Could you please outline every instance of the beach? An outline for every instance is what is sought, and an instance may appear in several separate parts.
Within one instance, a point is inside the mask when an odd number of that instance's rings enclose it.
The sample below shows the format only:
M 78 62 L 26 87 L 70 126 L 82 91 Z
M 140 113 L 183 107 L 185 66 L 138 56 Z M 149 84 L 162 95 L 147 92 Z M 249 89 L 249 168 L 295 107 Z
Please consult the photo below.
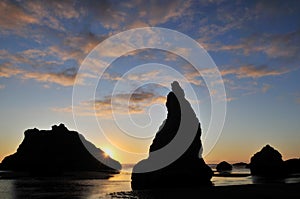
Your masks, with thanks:
M 0 198 L 10 199 L 27 198 L 39 199 L 40 198 L 67 198 L 90 199 L 127 198 L 137 198 L 141 199 L 162 198 L 200 198 L 203 194 L 214 197 L 239 198 L 246 196 L 260 198 L 270 198 L 295 197 L 300 197 L 300 180 L 299 176 L 288 178 L 283 181 L 278 181 L 266 184 L 259 181 L 254 181 L 250 175 L 249 169 L 234 167 L 232 172 L 232 176 L 223 177 L 216 174 L 212 179 L 214 187 L 202 187 L 190 189 L 178 189 L 174 190 L 170 189 L 132 191 L 130 186 L 132 165 L 126 165 L 125 170 L 118 174 L 114 174 L 109 179 L 93 178 L 85 179 L 81 178 L 59 177 L 20 178 L 16 179 L 0 179 Z M 215 165 L 210 165 L 214 171 Z

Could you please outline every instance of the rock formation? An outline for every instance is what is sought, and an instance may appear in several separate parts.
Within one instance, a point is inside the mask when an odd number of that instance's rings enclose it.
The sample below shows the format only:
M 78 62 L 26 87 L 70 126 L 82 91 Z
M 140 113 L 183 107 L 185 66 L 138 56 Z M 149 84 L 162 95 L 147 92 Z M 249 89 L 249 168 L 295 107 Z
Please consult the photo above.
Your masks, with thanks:
M 184 92 L 177 82 L 172 82 L 172 92 L 168 93 L 166 105 L 168 113 L 167 118 L 160 127 L 150 147 L 148 159 L 143 160 L 136 164 L 133 169 L 131 186 L 133 190 L 142 189 L 165 188 L 188 187 L 196 187 L 202 185 L 212 185 L 210 180 L 213 174 L 211 169 L 200 156 L 202 146 L 200 138 L 201 136 L 201 129 L 200 124 L 190 104 L 185 98 Z M 167 146 L 179 132 L 183 132 L 186 136 L 191 135 L 195 135 L 192 139 L 192 141 L 185 151 L 182 151 L 182 155 L 176 158 L 173 162 L 162 168 L 157 170 L 144 173 L 143 172 L 139 173 L 137 172 L 143 163 L 148 163 L 150 166 L 153 162 L 153 153 Z M 191 132 L 193 128 L 194 125 L 195 132 Z
M 285 168 L 287 173 L 290 174 L 300 174 L 300 159 L 295 158 L 293 159 L 289 159 L 285 161 L 284 162 Z
M 249 167 L 250 167 L 251 175 L 257 176 L 270 177 L 281 177 L 286 175 L 286 172 L 284 166 L 284 162 L 280 153 L 269 145 L 267 145 L 261 149 L 262 150 L 258 152 L 251 157 L 251 161 Z
M 225 161 L 220 162 L 216 167 L 216 170 L 219 172 L 228 172 L 232 170 L 232 165 Z
M 105 156 L 104 152 L 85 139 L 82 135 L 74 131 L 69 131 L 62 123 L 58 126 L 54 125 L 51 130 L 46 130 L 30 129 L 25 131 L 25 138 L 17 150 L 17 152 L 9 156 L 5 157 L 0 166 L 1 170 L 22 171 L 37 175 L 58 175 L 71 171 L 77 172 L 78 171 L 92 171 L 114 173 L 121 169 L 120 163 L 110 158 Z M 109 162 L 109 165 L 114 165 L 112 168 L 102 163 L 104 161 Z M 90 151 L 98 155 L 98 157 L 91 155 Z M 90 149 L 88 152 L 87 147 Z
M 237 167 L 246 168 L 248 167 L 248 164 L 244 162 L 240 162 L 232 164 L 233 167 Z

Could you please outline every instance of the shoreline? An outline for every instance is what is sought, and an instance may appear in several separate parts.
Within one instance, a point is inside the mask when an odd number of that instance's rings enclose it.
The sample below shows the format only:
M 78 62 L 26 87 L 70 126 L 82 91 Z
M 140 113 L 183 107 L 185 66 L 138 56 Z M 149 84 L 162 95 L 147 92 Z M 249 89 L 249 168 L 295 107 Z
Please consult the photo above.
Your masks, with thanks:
M 57 198 L 65 198 L 65 196 L 73 197 L 94 198 L 97 194 L 97 198 L 107 199 L 110 198 L 130 198 L 145 199 L 168 198 L 199 198 L 207 196 L 214 198 L 214 197 L 233 198 L 247 198 L 251 197 L 262 198 L 300 198 L 300 180 L 298 179 L 297 182 L 270 182 L 258 184 L 222 185 L 215 185 L 206 187 L 182 188 L 158 189 L 132 191 L 130 185 L 130 174 L 122 175 L 117 174 L 115 180 L 113 177 L 109 180 L 104 178 L 86 178 L 86 174 L 83 178 L 71 176 L 59 177 L 52 177 L 16 178 L 16 181 L 7 181 L 9 186 L 10 184 L 11 188 L 10 191 L 2 192 L 3 196 L 9 196 L 17 191 L 20 196 L 28 197 L 32 194 L 28 188 L 39 190 L 33 198 L 42 198 L 48 194 L 50 189 Z M 6 179 L 0 178 L 0 183 L 2 182 L 5 184 Z M 220 177 L 225 180 L 231 177 Z M 70 187 L 74 191 L 70 192 Z M 76 181 L 83 179 L 85 181 Z M 239 178 L 232 178 L 235 180 Z M 91 172 L 90 174 L 95 177 Z M 298 178 L 298 175 L 294 176 Z M 94 179 L 91 181 L 88 179 Z
M 109 197 L 114 198 L 134 198 L 145 199 L 168 198 L 199 198 L 208 196 L 214 198 L 218 197 L 225 198 L 251 198 L 249 197 L 258 198 L 287 198 L 291 197 L 300 198 L 300 183 L 275 183 L 273 184 L 255 184 L 222 186 L 202 187 L 197 188 L 175 189 L 164 189 L 148 190 L 144 190 L 125 192 L 117 192 L 108 194 Z
M 0 180 L 13 179 L 31 179 L 35 178 L 44 179 L 108 179 L 115 175 L 114 173 L 104 172 L 86 171 L 82 171 L 78 172 L 74 171 L 63 172 L 58 174 L 52 173 L 38 174 L 32 174 L 28 172 L 14 171 L 0 171 Z

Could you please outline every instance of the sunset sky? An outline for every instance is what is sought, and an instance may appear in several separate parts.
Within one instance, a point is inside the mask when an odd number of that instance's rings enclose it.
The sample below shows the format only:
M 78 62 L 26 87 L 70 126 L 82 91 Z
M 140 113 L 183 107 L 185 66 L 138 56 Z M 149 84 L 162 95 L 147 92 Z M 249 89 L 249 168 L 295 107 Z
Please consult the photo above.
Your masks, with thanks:
M 0 6 L 0 160 L 15 151 L 23 139 L 23 132 L 29 128 L 50 129 L 53 124 L 64 123 L 69 129 L 77 130 L 72 113 L 72 93 L 76 75 L 84 59 L 99 43 L 113 35 L 132 28 L 151 27 L 160 27 L 175 30 L 187 35 L 199 43 L 209 54 L 220 71 L 225 85 L 227 106 L 226 118 L 224 128 L 214 148 L 204 158 L 207 163 L 217 163 L 223 160 L 231 162 L 249 162 L 251 156 L 265 145 L 269 144 L 280 151 L 284 159 L 300 157 L 300 2 L 296 0 L 252 1 L 195 0 L 189 1 L 144 1 L 140 0 L 124 1 L 74 1 L 70 0 L 34 1 L 10 1 L 2 0 Z M 96 90 L 95 110 L 96 116 L 87 102 L 79 115 L 84 136 L 100 148 L 109 148 L 113 157 L 123 163 L 135 162 L 148 155 L 122 155 L 112 148 L 104 144 L 98 130 L 91 122 L 98 118 L 106 135 L 120 148 L 135 153 L 146 153 L 153 137 L 166 117 L 166 110 L 163 106 L 172 81 L 167 72 L 163 73 L 158 64 L 148 64 L 148 71 L 138 71 L 127 78 L 139 81 L 154 77 L 164 80 L 165 87 L 153 84 L 143 86 L 137 89 L 134 94 L 124 92 L 116 96 L 119 103 L 116 114 L 120 116 L 120 123 L 131 135 L 148 137 L 135 143 L 128 142 L 120 134 L 120 129 L 113 125 L 115 120 L 109 116 L 110 108 L 110 94 L 114 87 L 126 72 L 139 65 L 150 63 L 169 65 L 188 80 L 182 83 L 184 90 L 189 83 L 195 91 L 199 100 L 190 102 L 194 105 L 199 103 L 199 111 L 195 110 L 205 133 L 210 121 L 210 96 L 202 76 L 194 71 L 190 64 L 176 55 L 160 50 L 143 50 L 133 52 L 119 58 L 107 69 Z M 129 112 L 134 123 L 143 126 L 149 124 L 149 111 L 153 122 L 142 132 L 121 118 Z M 131 95 L 129 107 L 126 100 Z

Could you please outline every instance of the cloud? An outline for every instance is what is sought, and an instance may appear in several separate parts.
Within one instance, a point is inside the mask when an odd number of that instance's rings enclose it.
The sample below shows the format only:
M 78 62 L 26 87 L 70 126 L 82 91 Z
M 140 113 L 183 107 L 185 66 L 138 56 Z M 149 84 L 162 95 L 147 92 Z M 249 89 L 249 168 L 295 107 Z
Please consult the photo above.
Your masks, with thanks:
M 30 72 L 24 73 L 21 78 L 24 79 L 33 79 L 36 81 L 46 83 L 55 83 L 62 86 L 73 86 L 74 84 L 75 76 L 77 75 L 73 74 L 68 74 L 64 71 L 60 73 L 48 73 Z
M 94 101 L 86 101 L 77 106 L 71 107 L 63 107 L 59 108 L 59 107 L 52 108 L 52 111 L 59 112 L 68 113 L 73 111 L 73 108 L 76 112 L 76 113 L 82 116 L 96 116 L 108 118 L 112 117 L 112 110 L 116 114 L 124 115 L 131 114 L 144 114 L 148 107 L 152 106 L 154 104 L 161 104 L 165 103 L 166 98 L 164 96 L 158 95 L 152 92 L 140 90 L 131 94 L 127 93 L 117 94 L 112 97 L 110 96 L 106 96 L 101 99 L 98 99 Z
M 21 2 L 5 1 L 1 1 L 0 6 L 0 27 L 2 28 L 2 32 L 9 31 L 14 34 L 25 37 L 32 36 L 30 33 L 35 33 L 46 27 L 57 30 L 64 31 L 65 29 L 60 19 L 69 19 L 79 17 L 79 14 L 76 10 L 74 6 L 74 1 L 60 1 L 56 0 L 52 1 L 38 1 L 32 0 L 30 1 Z M 35 25 L 35 32 L 31 31 L 32 28 L 31 25 Z
M 74 68 L 67 69 L 61 72 L 35 72 L 24 70 L 19 68 L 13 67 L 13 65 L 9 63 L 5 63 L 0 66 L 0 77 L 2 77 L 9 78 L 14 77 L 25 80 L 32 79 L 39 82 L 48 83 L 55 83 L 59 85 L 66 86 L 73 86 L 74 84 L 75 79 L 76 75 L 76 69 Z
M 239 55 L 251 56 L 259 54 L 286 65 L 289 62 L 298 63 L 300 60 L 300 46 L 297 44 L 300 43 L 300 30 L 296 23 L 299 19 L 299 7 L 300 5 L 298 1 L 292 1 L 285 3 L 275 0 L 274 2 L 264 1 L 253 1 L 246 4 L 236 1 L 229 3 L 225 2 L 218 2 L 220 5 L 213 1 L 209 4 L 214 4 L 209 13 L 204 11 L 203 11 L 206 15 L 201 16 L 199 22 L 199 35 L 198 42 L 202 44 L 206 50 L 215 52 L 226 51 L 230 51 Z M 288 21 L 289 27 L 286 27 L 285 21 Z
M 160 70 L 151 70 L 149 71 L 145 71 L 141 73 L 128 74 L 125 80 L 135 81 L 139 81 L 141 82 L 149 80 L 154 80 L 155 83 L 155 80 L 153 79 L 157 79 L 158 76 L 160 76 L 161 72 L 164 72 Z
M 149 27 L 149 24 L 145 22 L 138 19 L 132 22 L 133 23 L 128 24 L 127 28 L 130 29 L 136 28 Z
M 47 52 L 43 50 L 37 49 L 28 49 L 24 51 L 23 50 L 22 54 L 27 57 L 33 59 L 39 58 L 47 56 L 48 52 Z
M 122 23 L 124 22 L 126 15 L 130 15 L 122 9 L 123 4 L 119 2 L 117 3 L 108 0 L 98 1 L 93 1 L 87 0 L 89 1 L 82 1 L 78 4 L 82 12 L 82 17 L 86 18 L 86 20 L 89 20 L 89 26 L 100 23 L 104 28 L 109 29 L 115 29 L 119 28 Z M 91 27 L 86 27 L 89 28 Z
M 33 63 L 27 58 L 26 58 L 20 54 L 16 53 L 11 53 L 6 50 L 0 50 L 0 58 L 1 60 L 6 62 L 10 64 L 14 64 L 15 65 L 19 63 L 28 64 Z
M 163 68 L 159 69 L 158 70 L 157 68 L 152 70 L 146 69 L 141 72 L 137 72 L 129 73 L 125 76 L 122 76 L 118 74 L 114 73 L 105 72 L 102 77 L 103 79 L 111 81 L 119 81 L 136 83 L 139 82 L 158 82 L 162 85 L 167 86 L 176 79 L 176 80 L 180 82 L 183 86 L 187 84 L 193 84 L 197 86 L 203 86 L 203 81 L 201 76 L 199 72 L 197 71 L 187 70 L 182 73 L 181 74 L 180 71 L 176 71 L 182 75 L 178 75 L 177 73 L 171 73 L 174 71 L 167 70 Z
M 201 78 L 202 73 L 201 75 L 198 71 L 194 70 L 191 70 L 190 67 L 188 70 L 186 69 L 183 74 L 183 76 L 187 79 L 188 83 L 191 83 L 197 86 L 201 86 L 203 85 L 202 76 Z
M 24 70 L 19 69 L 12 66 L 12 64 L 8 63 L 3 63 L 5 64 L 1 64 L 0 67 L 0 77 L 10 78 L 10 77 L 18 75 L 24 73 Z
M 105 29 L 123 29 L 149 26 L 153 26 L 164 23 L 182 16 L 187 13 L 187 9 L 191 6 L 191 1 L 183 1 L 179 0 L 171 1 L 166 1 L 162 4 L 160 0 L 151 0 L 147 2 L 138 0 L 114 2 L 110 0 L 96 1 L 88 0 L 84 1 L 66 0 L 62 1 L 58 0 L 44 1 L 32 0 L 23 2 L 2 1 L 0 5 L 0 12 L 2 13 L 0 17 L 0 26 L 5 29 L 11 30 L 20 33 L 20 29 L 33 24 L 44 26 L 57 30 L 66 31 L 67 27 L 63 25 L 65 20 L 79 19 L 86 22 L 83 32 L 86 32 L 90 31 L 92 26 L 100 23 Z
M 272 87 L 272 85 L 265 83 L 260 83 L 257 81 L 253 80 L 245 81 L 247 80 L 239 81 L 235 81 L 231 79 L 232 80 L 228 81 L 225 79 L 225 81 L 224 81 L 226 89 L 228 101 L 231 101 L 239 99 L 242 96 L 247 96 L 256 94 L 267 93 Z
M 4 89 L 5 87 L 5 85 L 1 84 L 0 85 L 0 90 Z
M 31 16 L 32 16 L 38 20 L 38 25 L 46 26 L 47 27 L 58 30 L 65 30 L 63 26 L 56 16 L 52 13 L 55 13 L 57 8 L 52 8 L 51 10 L 52 5 L 46 2 L 37 1 L 33 0 L 34 1 L 26 1 L 23 5 L 23 9 L 24 9 L 31 12 Z M 51 12 L 49 11 L 52 10 Z
M 8 30 L 12 33 L 20 36 L 27 37 L 37 36 L 36 34 L 47 34 L 47 29 L 58 30 L 57 39 L 62 33 L 73 34 L 71 31 L 77 26 L 79 21 L 86 21 L 85 26 L 81 32 L 89 32 L 93 23 L 102 23 L 103 26 L 107 28 L 113 26 L 124 19 L 124 13 L 122 14 L 118 6 L 110 1 L 93 1 L 89 0 L 85 1 L 67 0 L 62 1 L 60 0 L 43 1 L 35 0 L 21 2 L 17 1 L 2 1 L 0 4 L 0 26 L 4 32 L 4 30 Z M 66 26 L 65 22 L 72 20 L 72 26 Z M 31 25 L 35 25 L 34 27 L 35 31 L 31 31 Z M 78 21 L 74 21 L 75 18 Z
M 83 60 L 91 50 L 103 40 L 107 36 L 99 36 L 89 32 L 90 33 L 83 33 L 79 35 L 75 36 L 71 35 L 63 38 L 60 44 L 48 46 L 44 49 L 28 49 L 24 51 L 20 52 L 16 54 L 2 53 L 5 59 L 20 63 L 27 63 L 30 65 L 35 66 L 39 65 L 44 67 L 48 65 L 55 65 L 55 67 L 59 66 L 63 66 L 65 62 L 70 60 L 75 61 L 79 66 Z
M 234 97 L 227 97 L 226 100 L 228 102 L 230 102 L 236 100 L 238 99 Z
M 57 67 L 59 66 L 63 66 L 64 62 L 60 62 L 58 59 L 51 60 L 51 56 L 49 62 L 48 59 L 52 52 L 47 52 L 43 50 L 33 49 L 28 49 L 18 53 L 9 53 L 8 51 L 2 50 L 0 52 L 0 58 L 6 62 L 2 63 L 0 66 L 0 77 L 10 78 L 12 77 L 24 80 L 32 79 L 38 82 L 50 83 L 54 83 L 63 86 L 73 86 L 77 71 L 75 67 L 68 68 L 62 70 Z M 76 83 L 83 83 L 80 81 Z
M 261 89 L 263 93 L 266 93 L 271 87 L 271 85 L 267 84 L 263 84 L 263 85 L 262 89 Z
M 85 32 L 87 33 L 82 33 L 76 36 L 69 36 L 65 38 L 63 42 L 65 46 L 68 46 L 69 48 L 67 52 L 68 53 L 70 54 L 70 57 L 72 57 L 75 59 L 80 60 L 84 57 L 97 45 L 102 41 L 108 37 L 107 35 L 96 35 L 91 32 Z M 59 50 L 56 51 L 60 52 Z M 58 46 L 55 47 L 58 48 Z M 80 58 L 80 59 L 78 58 L 79 56 Z
M 233 1 L 229 3 L 226 1 L 216 1 L 215 0 L 206 2 L 200 1 L 197 8 L 197 13 L 200 13 L 197 19 L 200 19 L 197 21 L 199 29 L 199 38 L 196 40 L 207 50 L 213 51 L 217 51 L 222 46 L 224 41 L 228 42 L 233 40 L 232 36 L 234 37 L 237 30 L 238 32 L 242 29 L 248 28 L 248 22 L 252 20 L 254 17 L 251 3 L 246 6 L 236 1 Z M 230 31 L 230 36 L 228 39 L 227 35 Z M 193 23 L 192 30 L 195 28 Z
M 181 0 L 168 1 L 163 4 L 163 7 L 161 1 L 157 0 L 150 0 L 150 4 L 142 3 L 144 4 L 139 7 L 139 12 L 140 16 L 146 16 L 149 20 L 150 25 L 154 26 L 158 24 L 162 24 L 172 19 L 175 19 L 185 14 L 187 9 L 191 6 L 191 1 L 179 1 Z
M 113 97 L 109 96 L 105 96 L 102 100 L 96 100 L 95 103 L 95 107 L 97 111 L 101 114 L 104 112 L 110 111 L 113 109 L 115 113 L 122 114 L 138 114 L 145 113 L 147 107 L 149 107 L 154 104 L 162 104 L 165 102 L 166 98 L 153 92 L 145 91 L 141 89 L 140 89 L 133 93 L 120 93 L 113 96 Z
M 211 47 L 210 50 L 215 51 L 240 51 L 244 53 L 244 55 L 248 55 L 254 52 L 260 52 L 266 55 L 271 58 L 279 58 L 284 60 L 284 61 L 288 60 L 293 61 L 299 61 L 300 53 L 300 46 L 297 44 L 300 43 L 300 30 L 295 31 L 291 32 L 277 34 L 273 34 L 257 33 L 250 36 L 242 39 L 239 43 L 227 45 L 221 44 L 215 44 L 215 46 Z
M 70 107 L 53 107 L 52 106 L 51 111 L 55 112 L 68 113 L 72 113 L 73 109 L 72 111 L 72 106 L 68 106 Z M 82 112 L 81 115 L 83 114 Z
M 284 68 L 280 69 L 271 69 L 265 65 L 263 66 L 245 65 L 247 66 L 242 66 L 238 68 L 234 68 L 226 69 L 221 70 L 221 74 L 224 76 L 229 75 L 231 74 L 236 75 L 237 78 L 259 78 L 267 76 L 276 76 L 284 74 L 289 72 L 292 70 Z
M 122 28 L 120 29 L 136 28 L 148 26 L 154 26 L 165 23 L 172 20 L 176 19 L 188 13 L 187 10 L 191 5 L 191 1 L 183 1 L 179 0 L 169 1 L 164 1 L 162 6 L 162 2 L 158 0 L 151 0 L 146 2 L 138 0 L 133 0 L 131 1 L 126 1 L 117 3 L 117 4 L 110 1 L 102 1 L 97 4 L 88 5 L 88 11 L 93 13 L 92 15 L 106 28 L 117 29 Z
M 162 24 L 182 16 L 187 13 L 187 9 L 191 6 L 191 1 L 183 1 L 179 0 L 169 1 L 164 1 L 162 6 L 162 2 L 158 0 L 151 0 L 146 2 L 138 0 L 126 1 L 122 1 L 117 3 L 110 1 L 100 1 L 88 2 L 81 3 L 81 6 L 84 11 L 85 15 L 89 15 L 93 17 L 91 17 L 92 23 L 96 21 L 101 23 L 106 29 L 123 29 L 136 28 L 148 26 L 155 26 L 159 24 Z
M 48 65 L 64 65 L 65 61 L 75 60 L 79 65 L 89 52 L 98 44 L 114 32 L 105 33 L 105 35 L 92 33 L 95 27 L 98 27 L 100 23 L 106 29 L 122 30 L 122 29 L 148 26 L 149 22 L 153 23 L 163 23 L 179 17 L 190 6 L 190 2 L 174 1 L 166 1 L 162 7 L 160 1 L 153 1 L 146 3 L 138 0 L 134 0 L 129 2 L 120 2 L 116 3 L 108 0 L 102 1 L 77 1 L 71 0 L 61 1 L 57 0 L 49 1 L 42 1 L 32 0 L 23 2 L 15 1 L 2 1 L 0 4 L 0 11 L 3 11 L 0 17 L 0 24 L 1 30 L 10 34 L 16 34 L 39 43 L 43 43 L 43 49 L 33 48 L 35 49 L 27 49 L 22 52 L 14 52 L 13 55 L 6 56 L 10 63 L 25 63 L 34 67 Z M 108 52 L 108 56 L 113 56 L 120 51 L 116 50 Z M 136 17 L 142 15 L 143 11 L 146 15 L 143 17 Z M 121 48 L 121 44 L 116 47 Z
M 63 0 L 65 1 L 57 0 L 50 0 L 52 1 L 47 1 L 43 2 L 39 1 L 35 1 L 35 3 L 41 3 L 50 10 L 54 12 L 54 15 L 60 17 L 58 18 L 67 19 L 79 18 L 82 10 L 80 9 L 77 10 L 76 6 L 75 8 L 76 2 L 77 1 L 69 0 Z
M 1 1 L 0 4 L 0 25 L 1 29 L 14 30 L 17 28 L 22 28 L 30 24 L 35 24 L 39 23 L 39 20 L 24 10 L 21 6 L 17 5 L 15 5 L 11 2 L 7 1 Z

